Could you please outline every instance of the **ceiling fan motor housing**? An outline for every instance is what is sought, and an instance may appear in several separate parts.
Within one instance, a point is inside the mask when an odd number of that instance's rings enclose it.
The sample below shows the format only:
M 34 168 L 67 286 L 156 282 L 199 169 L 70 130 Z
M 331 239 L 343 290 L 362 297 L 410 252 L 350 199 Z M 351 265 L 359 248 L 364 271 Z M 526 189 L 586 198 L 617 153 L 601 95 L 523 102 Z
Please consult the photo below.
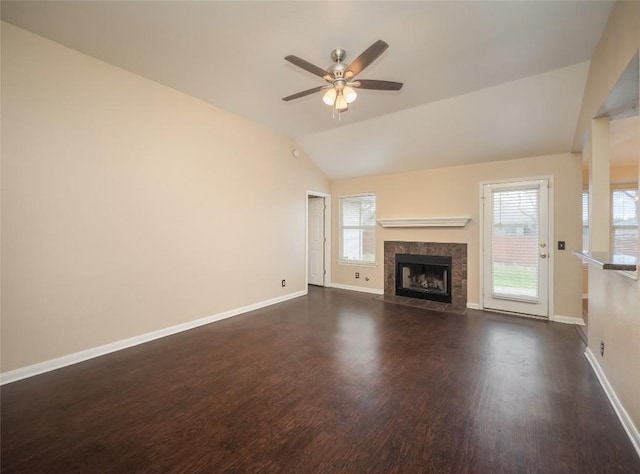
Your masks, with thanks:
M 328 68 L 328 72 L 333 76 L 334 80 L 338 79 L 342 79 L 344 76 L 345 71 L 346 67 L 343 63 L 338 63 L 333 65 Z

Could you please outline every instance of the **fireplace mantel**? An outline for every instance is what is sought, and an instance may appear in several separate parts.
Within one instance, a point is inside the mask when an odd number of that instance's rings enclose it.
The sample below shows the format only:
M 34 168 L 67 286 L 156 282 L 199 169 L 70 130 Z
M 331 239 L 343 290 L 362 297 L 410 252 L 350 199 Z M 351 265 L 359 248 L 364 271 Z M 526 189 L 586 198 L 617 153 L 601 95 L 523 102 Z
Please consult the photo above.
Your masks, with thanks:
M 444 217 L 440 218 L 404 218 L 382 219 L 378 219 L 378 223 L 383 227 L 453 227 L 464 227 L 472 219 L 469 217 Z

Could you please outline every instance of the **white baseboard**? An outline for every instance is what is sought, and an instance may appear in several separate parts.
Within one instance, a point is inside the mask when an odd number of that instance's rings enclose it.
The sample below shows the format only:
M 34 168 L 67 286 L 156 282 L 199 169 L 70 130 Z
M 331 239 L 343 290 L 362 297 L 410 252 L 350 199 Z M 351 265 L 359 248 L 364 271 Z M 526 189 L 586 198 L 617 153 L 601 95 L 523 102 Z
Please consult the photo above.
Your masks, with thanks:
M 117 351 L 198 327 L 282 302 L 295 298 L 306 295 L 309 290 L 304 290 L 274 298 L 243 307 L 166 328 L 85 350 L 0 374 L 0 386 L 81 362 Z
M 608 380 L 598 361 L 591 350 L 588 347 L 585 352 L 585 356 L 589 362 L 593 369 L 595 374 L 604 390 L 613 408 L 639 457 L 640 455 L 640 433 L 628 414 L 620 402 L 616 394 Z
M 549 319 L 554 322 L 583 326 L 585 326 L 585 324 L 583 319 L 584 318 L 559 315 L 553 315 L 553 317 Z
M 581 318 L 568 316 L 558 315 L 554 315 L 549 318 L 550 321 L 581 326 L 585 326 L 584 320 Z M 467 302 L 467 308 L 471 309 L 475 309 L 482 310 L 483 308 L 477 303 L 473 303 Z M 517 314 L 519 316 L 527 317 L 531 317 L 537 319 L 548 319 L 531 315 Z M 490 311 L 508 314 L 515 314 L 510 312 L 497 311 L 492 309 L 488 311 Z
M 331 283 L 331 287 L 339 289 L 361 292 L 379 295 L 383 295 L 385 291 L 381 290 L 357 286 L 346 285 L 335 283 Z

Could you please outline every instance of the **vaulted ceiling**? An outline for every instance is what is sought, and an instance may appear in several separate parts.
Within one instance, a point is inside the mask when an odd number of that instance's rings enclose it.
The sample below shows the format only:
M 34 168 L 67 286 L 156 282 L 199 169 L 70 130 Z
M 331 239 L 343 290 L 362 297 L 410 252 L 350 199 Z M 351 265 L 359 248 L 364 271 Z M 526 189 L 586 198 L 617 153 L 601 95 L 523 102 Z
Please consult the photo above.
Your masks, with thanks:
M 240 115 L 294 139 L 329 178 L 340 178 L 566 152 L 570 152 L 590 60 L 606 23 L 614 2 L 519 1 L 513 2 L 213 2 L 2 1 L 2 20 Z M 345 48 L 348 62 L 379 38 L 390 44 L 390 48 L 358 77 L 404 82 L 403 90 L 395 92 L 360 90 L 358 98 L 340 120 L 333 118 L 331 108 L 322 103 L 320 93 L 289 102 L 280 100 L 285 96 L 323 84 L 323 80 L 283 60 L 290 53 L 324 68 L 331 64 L 330 52 L 337 47 Z

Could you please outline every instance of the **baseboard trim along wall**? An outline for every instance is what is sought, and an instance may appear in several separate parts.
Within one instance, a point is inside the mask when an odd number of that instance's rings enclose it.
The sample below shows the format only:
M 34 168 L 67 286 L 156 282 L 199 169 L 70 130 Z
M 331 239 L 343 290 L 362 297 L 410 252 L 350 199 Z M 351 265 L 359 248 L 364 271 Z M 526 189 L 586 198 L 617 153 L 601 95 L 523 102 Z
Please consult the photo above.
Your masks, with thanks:
M 612 406 L 637 453 L 640 457 L 640 433 L 628 414 L 620 402 L 613 388 L 607 378 L 599 363 L 591 350 L 588 347 L 585 352 L 585 356 L 592 367 Z
M 384 290 L 379 289 L 375 289 L 357 286 L 346 285 L 335 283 L 331 283 L 331 287 L 338 289 L 342 289 L 347 290 L 367 293 L 379 295 L 384 295 Z
M 548 320 L 555 322 L 574 325 L 585 326 L 584 320 L 582 318 L 569 316 L 558 315 L 554 315 Z M 483 308 L 477 303 L 467 302 L 467 308 L 472 309 L 482 310 Z M 547 319 L 542 317 L 523 315 L 518 316 L 531 317 L 538 319 Z M 509 314 L 508 312 L 504 312 L 492 310 L 488 310 L 491 311 L 498 312 L 502 313 Z
M 554 315 L 551 319 L 551 321 L 560 323 L 576 325 L 582 326 L 586 326 L 585 325 L 583 318 L 559 315 Z
M 214 315 L 136 336 L 46 361 L 0 374 L 0 386 L 78 363 L 117 351 L 148 342 L 198 327 L 245 313 L 299 297 L 308 294 L 308 289 L 292 293 Z

